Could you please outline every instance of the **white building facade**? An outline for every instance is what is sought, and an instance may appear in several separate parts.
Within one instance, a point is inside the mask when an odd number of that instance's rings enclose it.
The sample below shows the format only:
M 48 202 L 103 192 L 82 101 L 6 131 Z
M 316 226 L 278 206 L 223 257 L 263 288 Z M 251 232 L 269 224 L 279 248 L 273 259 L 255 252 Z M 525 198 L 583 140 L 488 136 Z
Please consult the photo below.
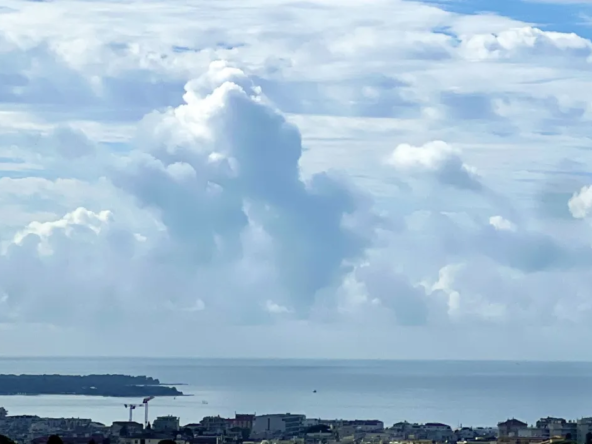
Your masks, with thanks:
M 294 436 L 299 434 L 303 429 L 306 419 L 305 415 L 285 413 L 287 414 L 278 414 L 258 415 L 254 418 L 251 432 L 252 436 L 259 437 L 269 437 L 279 435 L 283 435 Z

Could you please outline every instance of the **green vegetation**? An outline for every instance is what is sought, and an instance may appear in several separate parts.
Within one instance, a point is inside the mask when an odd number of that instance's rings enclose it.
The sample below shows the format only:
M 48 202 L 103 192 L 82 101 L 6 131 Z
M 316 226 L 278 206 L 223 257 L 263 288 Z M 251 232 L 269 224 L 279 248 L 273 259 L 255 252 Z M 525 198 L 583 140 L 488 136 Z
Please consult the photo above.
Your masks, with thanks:
M 74 395 L 120 397 L 172 396 L 180 396 L 184 394 L 174 387 L 160 385 L 160 381 L 154 378 L 143 376 L 113 375 L 90 375 L 86 376 L 64 375 L 0 375 L 0 395 Z

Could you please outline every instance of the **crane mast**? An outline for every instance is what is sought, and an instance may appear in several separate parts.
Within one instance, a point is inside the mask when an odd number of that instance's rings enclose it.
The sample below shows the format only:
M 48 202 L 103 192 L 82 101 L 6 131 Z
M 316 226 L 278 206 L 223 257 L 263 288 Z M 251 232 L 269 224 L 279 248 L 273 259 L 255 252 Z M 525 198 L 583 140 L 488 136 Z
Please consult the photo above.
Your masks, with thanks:
M 145 413 L 144 423 L 144 427 L 147 427 L 149 423 L 149 415 L 148 404 L 153 398 L 154 400 L 154 396 L 150 396 L 152 397 L 147 397 L 143 399 L 142 404 L 124 404 L 125 408 L 130 410 L 129 411 L 129 422 L 132 422 L 133 418 L 133 410 L 137 408 L 138 407 L 144 407 Z
M 143 403 L 145 411 L 145 418 L 144 427 L 148 427 L 149 422 L 148 409 L 148 402 L 155 398 L 152 396 L 150 397 L 144 398 L 142 403 Z
M 133 411 L 137 406 L 138 408 L 138 404 L 124 404 L 125 408 L 129 409 L 129 422 L 132 422 L 133 418 Z

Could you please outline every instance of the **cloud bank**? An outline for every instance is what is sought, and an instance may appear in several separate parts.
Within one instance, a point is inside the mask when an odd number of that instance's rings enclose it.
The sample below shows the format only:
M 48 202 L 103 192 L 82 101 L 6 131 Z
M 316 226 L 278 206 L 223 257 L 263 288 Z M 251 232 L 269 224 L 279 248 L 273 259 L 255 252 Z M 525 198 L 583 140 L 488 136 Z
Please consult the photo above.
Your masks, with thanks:
M 592 201 L 587 153 L 592 99 L 588 71 L 592 62 L 592 44 L 586 37 L 494 14 L 459 14 L 416 1 L 367 2 L 258 3 L 247 11 L 226 3 L 219 11 L 204 2 L 196 19 L 194 4 L 180 2 L 143 4 L 57 1 L 53 2 L 10 2 L 0 14 L 0 235 L 0 354 L 89 354 L 112 354 L 311 357 L 587 359 L 571 340 L 574 334 L 591 338 L 589 285 L 592 260 L 589 218 Z M 515 353 L 502 346 L 511 340 L 518 345 Z

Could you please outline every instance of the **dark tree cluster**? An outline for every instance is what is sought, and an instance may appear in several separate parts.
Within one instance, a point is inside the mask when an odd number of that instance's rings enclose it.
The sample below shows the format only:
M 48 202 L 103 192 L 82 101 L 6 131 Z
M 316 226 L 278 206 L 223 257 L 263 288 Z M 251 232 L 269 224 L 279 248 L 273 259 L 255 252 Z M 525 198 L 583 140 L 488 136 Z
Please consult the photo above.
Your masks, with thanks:
M 64 443 L 62 439 L 59 435 L 55 435 L 55 434 L 48 437 L 47 444 L 64 444 Z M 103 441 L 103 444 L 110 444 L 110 439 L 106 437 Z M 96 442 L 94 438 L 90 438 L 88 444 L 96 444 Z M 1 442 L 0 442 L 0 444 L 5 444 Z
M 3 435 L 0 435 L 0 444 L 15 444 L 13 440 Z
M 44 395 L 53 394 L 122 397 L 167 396 L 181 396 L 182 392 L 173 387 L 163 386 L 158 379 L 144 376 L 112 375 L 90 375 L 86 376 L 54 375 L 0 375 L 0 395 Z
M 61 438 L 57 435 L 52 435 L 48 437 L 47 444 L 63 444 L 63 442 Z
M 313 425 L 305 429 L 304 433 L 306 434 L 311 433 L 311 434 L 316 433 L 331 433 L 331 429 L 328 425 L 322 424 L 316 424 L 318 425 Z

